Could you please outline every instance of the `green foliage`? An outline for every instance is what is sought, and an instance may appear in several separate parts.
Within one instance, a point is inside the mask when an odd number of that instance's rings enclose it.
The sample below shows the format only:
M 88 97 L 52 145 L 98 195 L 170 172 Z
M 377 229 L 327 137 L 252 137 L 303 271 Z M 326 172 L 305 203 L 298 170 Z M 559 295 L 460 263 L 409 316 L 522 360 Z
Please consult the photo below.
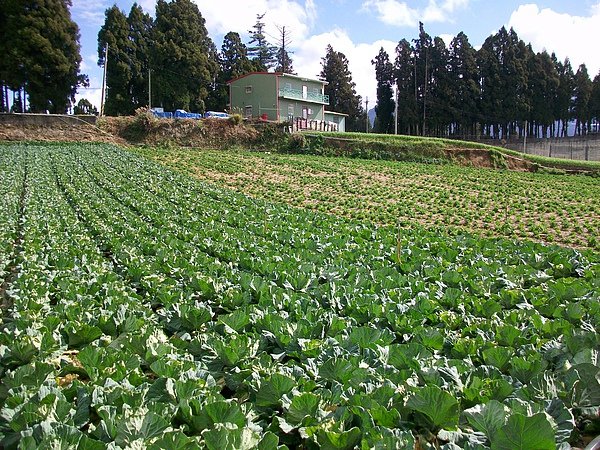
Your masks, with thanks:
M 260 71 L 267 71 L 273 67 L 274 67 L 277 61 L 277 48 L 269 43 L 265 35 L 265 22 L 263 22 L 266 13 L 256 15 L 256 22 L 252 30 L 249 30 L 250 39 L 248 49 L 248 55 L 254 64 L 254 69 Z
M 554 433 L 551 425 L 544 414 L 539 414 L 529 417 L 519 414 L 513 414 L 508 420 L 505 426 L 501 427 L 495 434 L 491 441 L 491 450 L 525 450 L 529 449 L 550 450 L 556 449 L 556 445 L 554 437 Z
M 441 428 L 454 429 L 458 425 L 459 413 L 459 405 L 457 400 L 449 393 L 441 390 L 438 386 L 433 385 L 422 388 L 416 391 L 414 395 L 409 398 L 406 405 L 408 409 L 418 412 L 426 416 L 429 422 L 432 427 L 432 431 L 436 431 Z
M 392 133 L 394 129 L 393 116 L 395 103 L 392 90 L 393 80 L 393 66 L 389 60 L 389 56 L 382 47 L 376 58 L 371 63 L 375 66 L 375 70 L 377 82 L 377 104 L 375 108 L 376 114 L 376 120 L 373 132 L 378 133 Z
M 98 115 L 98 112 L 95 106 L 93 106 L 89 100 L 82 98 L 84 99 L 80 99 L 76 106 L 74 108 L 74 115 Z
M 329 96 L 329 107 L 332 111 L 347 114 L 346 127 L 347 131 L 358 131 L 364 122 L 360 120 L 362 113 L 361 98 L 356 92 L 356 85 L 352 80 L 352 76 L 348 68 L 348 60 L 344 54 L 333 49 L 331 45 L 328 45 L 324 56 L 321 61 L 322 70 L 319 76 L 326 84 L 324 90 L 324 94 Z
M 156 7 L 156 15 L 151 37 L 153 43 L 151 65 L 154 71 L 153 82 L 154 102 L 160 104 L 168 111 L 179 109 L 203 113 L 210 87 L 218 71 L 218 57 L 216 47 L 208 35 L 205 25 L 205 21 L 196 4 L 190 0 L 175 0 L 170 2 L 158 0 Z
M 235 125 L 239 125 L 243 123 L 243 118 L 241 114 L 232 114 L 228 119 L 231 124 Z
M 0 52 L 3 56 L 0 65 L 0 79 L 11 89 L 16 91 L 27 90 L 31 112 L 65 113 L 73 102 L 77 86 L 87 84 L 87 77 L 78 73 L 81 61 L 78 28 L 71 18 L 69 8 L 71 2 L 66 0 L 32 1 L 5 0 L 0 5 L 0 13 L 4 20 L 0 23 L 3 33 L 0 37 Z
M 475 236 L 375 225 L 260 200 L 200 182 L 117 147 L 104 144 L 0 144 L 0 177 L 5 194 L 0 197 L 0 255 L 10 266 L 1 268 L 7 302 L 0 320 L 0 444 L 1 448 L 189 448 L 234 449 L 322 448 L 331 449 L 436 447 L 445 448 L 540 449 L 566 447 L 574 430 L 597 428 L 600 393 L 598 354 L 600 314 L 597 298 L 600 263 L 599 253 Z M 478 172 L 449 173 L 449 179 L 462 180 Z M 211 152 L 186 149 L 187 153 L 209 160 Z M 218 162 L 238 175 L 222 152 Z M 281 165 L 285 155 L 269 155 Z M 355 165 L 354 177 L 368 164 Z M 188 164 L 180 153 L 179 167 Z

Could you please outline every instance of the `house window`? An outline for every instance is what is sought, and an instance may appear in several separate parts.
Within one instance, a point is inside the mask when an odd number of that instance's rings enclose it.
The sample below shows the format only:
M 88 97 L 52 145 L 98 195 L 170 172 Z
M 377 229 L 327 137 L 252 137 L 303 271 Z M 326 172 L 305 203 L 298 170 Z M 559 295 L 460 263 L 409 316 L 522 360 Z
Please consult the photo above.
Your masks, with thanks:
M 293 104 L 289 104 L 288 107 L 288 116 L 292 116 L 293 118 L 295 111 L 294 106 Z
M 252 86 L 246 86 L 245 89 L 245 93 L 247 94 L 251 94 L 252 92 Z
M 253 114 L 253 110 L 252 105 L 246 105 L 244 109 L 244 117 L 249 118 L 251 118 Z
M 288 91 L 292 89 L 292 84 L 290 82 L 286 82 L 284 86 L 285 86 L 285 90 Z
M 308 95 L 308 87 L 305 85 L 303 85 L 302 88 L 302 97 L 303 99 L 307 99 Z

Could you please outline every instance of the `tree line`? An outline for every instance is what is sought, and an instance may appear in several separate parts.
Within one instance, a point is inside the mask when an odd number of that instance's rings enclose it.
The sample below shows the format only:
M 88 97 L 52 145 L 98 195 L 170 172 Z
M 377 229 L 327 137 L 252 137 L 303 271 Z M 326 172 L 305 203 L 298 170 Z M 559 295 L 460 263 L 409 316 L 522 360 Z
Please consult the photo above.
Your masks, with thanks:
M 440 37 L 431 38 L 421 23 L 418 37 L 410 42 L 404 38 L 396 45 L 394 62 L 382 47 L 373 60 L 377 82 L 377 98 L 375 132 L 392 133 L 395 127 L 394 112 L 397 103 L 397 125 L 399 133 L 419 135 L 507 138 L 526 135 L 538 137 L 565 137 L 569 122 L 575 121 L 575 132 L 580 135 L 597 130 L 600 113 L 600 73 L 591 81 L 586 65 L 582 63 L 575 72 L 569 60 L 559 61 L 554 53 L 534 52 L 531 46 L 520 39 L 514 30 L 503 27 L 495 34 L 488 37 L 479 50 L 475 50 L 464 33 L 459 33 L 447 47 Z
M 397 127 L 400 134 L 506 138 L 514 136 L 565 136 L 572 120 L 578 135 L 596 131 L 600 113 L 600 73 L 592 81 L 584 63 L 574 70 L 569 60 L 559 61 L 555 54 L 537 53 L 511 29 L 502 28 L 488 38 L 477 51 L 461 31 L 447 47 L 440 37 L 431 37 L 420 23 L 418 38 L 411 40 L 401 39 L 396 47 L 393 61 L 382 48 L 372 61 L 377 81 L 375 132 L 390 133 Z M 236 31 L 225 34 L 220 50 L 211 40 L 199 7 L 191 0 L 157 0 L 154 19 L 136 3 L 127 14 L 114 5 L 105 11 L 105 21 L 98 34 L 98 64 L 106 69 L 107 86 L 104 113 L 110 115 L 131 115 L 140 107 L 161 106 L 167 110 L 182 109 L 193 111 L 225 110 L 228 102 L 227 81 L 253 71 L 272 71 L 294 73 L 289 30 L 280 27 L 277 43 L 271 43 L 265 31 L 265 14 L 258 14 L 245 44 Z M 77 87 L 88 85 L 87 76 L 80 73 L 79 30 L 70 15 L 71 0 L 0 0 L 0 110 L 7 111 L 12 92 L 12 111 L 64 112 L 72 108 Z M 347 114 L 347 130 L 365 131 L 367 127 L 366 113 L 349 69 L 346 56 L 329 45 L 321 62 L 320 78 L 326 82 L 325 93 L 331 99 L 328 109 Z M 75 112 L 95 112 L 91 104 L 82 99 Z

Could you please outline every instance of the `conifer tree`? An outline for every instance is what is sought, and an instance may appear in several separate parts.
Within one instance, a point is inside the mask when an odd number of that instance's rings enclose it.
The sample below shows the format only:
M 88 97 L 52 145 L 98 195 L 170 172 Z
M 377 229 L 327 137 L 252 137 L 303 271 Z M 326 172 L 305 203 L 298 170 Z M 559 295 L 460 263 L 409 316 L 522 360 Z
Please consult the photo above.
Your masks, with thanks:
M 223 42 L 219 56 L 219 70 L 214 88 L 207 99 L 207 109 L 211 110 L 220 111 L 225 110 L 228 102 L 228 89 L 227 82 L 233 79 L 253 71 L 254 67 L 253 63 L 249 60 L 246 47 L 243 43 L 238 33 L 234 32 L 228 32 L 224 37 Z
M 78 73 L 81 60 L 79 41 L 79 29 L 71 17 L 70 12 L 71 0 L 3 0 L 0 4 L 0 13 L 3 17 L 2 22 L 2 56 L 3 62 L 0 66 L 1 80 L 14 91 L 18 91 L 22 102 L 28 96 L 31 111 L 38 112 L 65 113 L 74 101 L 74 97 L 77 87 L 87 83 L 87 77 Z M 21 104 L 18 109 L 24 109 Z
M 255 69 L 261 71 L 266 71 L 274 67 L 277 61 L 277 48 L 269 43 L 265 35 L 265 22 L 263 22 L 266 13 L 261 14 L 257 14 L 257 20 L 252 30 L 249 31 L 250 37 L 248 48 L 248 54 L 255 65 Z
M 379 133 L 392 133 L 394 129 L 393 115 L 395 104 L 393 97 L 393 66 L 390 61 L 387 53 L 382 47 L 376 57 L 371 62 L 375 67 L 375 72 L 377 83 L 377 103 L 375 107 L 376 117 L 374 127 L 374 132 Z
M 329 96 L 329 104 L 327 109 L 349 115 L 346 121 L 346 129 L 349 131 L 358 131 L 364 129 L 365 120 L 364 113 L 362 109 L 360 96 L 356 94 L 355 88 L 355 84 L 352 80 L 352 75 L 348 68 L 348 61 L 346 57 L 343 53 L 335 51 L 331 45 L 327 45 L 326 54 L 321 60 L 322 69 L 320 74 L 320 78 L 327 83 L 325 87 L 325 94 Z
M 131 88 L 135 67 L 132 57 L 134 52 L 133 43 L 130 39 L 130 30 L 126 15 L 114 4 L 105 11 L 105 21 L 98 34 L 98 65 L 102 67 L 106 64 L 106 81 L 107 89 L 104 107 L 104 113 L 111 116 L 122 115 L 132 115 L 135 109 L 132 101 Z M 108 59 L 105 53 L 108 44 Z
M 455 128 L 454 132 L 458 135 L 476 135 L 476 125 L 479 115 L 478 108 L 479 94 L 480 96 L 479 74 L 477 64 L 477 55 L 475 50 L 470 43 L 467 36 L 461 31 L 452 41 L 449 47 L 449 69 L 451 73 L 453 81 L 453 87 L 451 96 L 449 100 L 452 117 L 452 121 Z
M 174 0 L 170 2 L 158 0 L 156 7 L 156 17 L 152 35 L 154 47 L 151 62 L 153 69 L 153 99 L 167 110 L 182 109 L 201 112 L 205 111 L 205 101 L 211 89 L 213 89 L 218 69 L 218 55 L 215 47 L 206 30 L 205 21 L 195 3 L 190 0 Z
M 148 92 L 149 86 L 148 81 L 150 66 L 150 58 L 151 36 L 153 21 L 150 15 L 144 12 L 141 6 L 136 3 L 134 3 L 127 18 L 129 29 L 131 72 L 131 78 L 129 90 L 133 110 L 148 105 Z
M 559 83 L 554 104 L 554 120 L 560 121 L 560 125 L 557 131 L 557 137 L 563 137 L 567 136 L 568 124 L 569 120 L 572 118 L 571 103 L 575 88 L 574 83 L 574 74 L 570 61 L 567 57 L 564 62 L 557 61 L 555 56 L 554 56 L 553 60 L 555 64 L 559 79 Z
M 573 111 L 576 122 L 576 132 L 578 135 L 587 134 L 589 129 L 589 125 L 591 122 L 591 118 L 589 104 L 593 87 L 585 64 L 581 64 L 576 72 L 574 80 L 575 91 L 575 96 L 573 100 Z
M 598 132 L 598 126 L 600 122 L 600 71 L 595 77 L 592 84 L 592 91 L 590 101 L 590 115 L 594 121 L 595 125 L 595 131 Z
M 290 38 L 290 34 L 284 25 L 283 27 L 279 28 L 280 35 L 279 46 L 276 50 L 276 57 L 277 63 L 275 68 L 275 72 L 279 72 L 291 74 L 294 74 L 293 63 L 292 59 L 290 55 L 289 47 L 291 43 Z
M 402 39 L 396 47 L 396 55 L 394 63 L 394 76 L 397 90 L 398 112 L 398 129 L 400 134 L 418 134 L 417 92 L 415 73 L 415 58 L 414 49 L 408 40 Z

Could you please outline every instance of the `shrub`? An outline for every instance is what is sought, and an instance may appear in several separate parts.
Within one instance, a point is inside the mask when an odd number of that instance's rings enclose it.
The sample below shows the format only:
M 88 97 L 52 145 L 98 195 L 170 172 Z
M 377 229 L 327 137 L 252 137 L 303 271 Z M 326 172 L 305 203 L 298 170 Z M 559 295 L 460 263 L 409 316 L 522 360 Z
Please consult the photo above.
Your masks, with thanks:
M 235 113 L 230 116 L 228 120 L 233 125 L 239 125 L 243 122 L 243 118 L 241 114 L 239 114 Z

